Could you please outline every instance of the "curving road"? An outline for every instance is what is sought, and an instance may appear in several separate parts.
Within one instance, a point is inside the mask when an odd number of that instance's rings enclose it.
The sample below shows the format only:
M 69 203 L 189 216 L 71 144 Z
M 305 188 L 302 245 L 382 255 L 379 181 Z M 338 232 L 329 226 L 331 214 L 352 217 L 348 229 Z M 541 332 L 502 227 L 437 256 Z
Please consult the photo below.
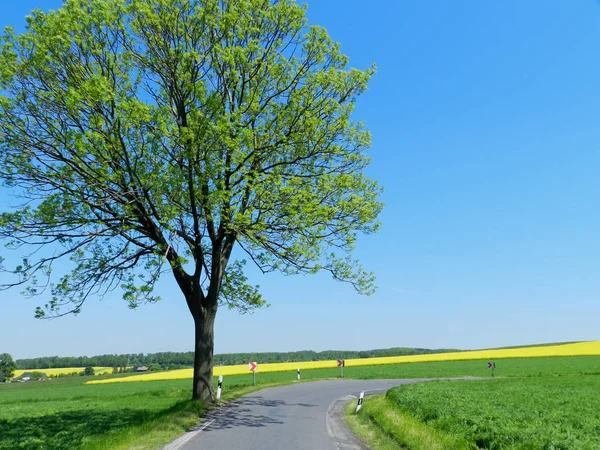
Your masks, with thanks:
M 382 393 L 397 385 L 428 381 L 433 379 L 399 379 L 395 380 L 333 380 L 302 383 L 262 390 L 227 404 L 212 411 L 197 430 L 187 433 L 167 446 L 163 450 L 315 450 L 358 450 L 363 448 L 346 427 L 341 416 L 341 409 L 346 400 L 358 395 L 362 390 L 367 394 Z

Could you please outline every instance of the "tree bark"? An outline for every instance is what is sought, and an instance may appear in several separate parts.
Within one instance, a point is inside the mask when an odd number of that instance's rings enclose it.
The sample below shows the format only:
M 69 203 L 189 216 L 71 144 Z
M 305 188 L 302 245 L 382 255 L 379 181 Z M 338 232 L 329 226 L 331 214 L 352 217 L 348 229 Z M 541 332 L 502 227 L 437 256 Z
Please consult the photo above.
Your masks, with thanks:
M 193 399 L 203 401 L 209 403 L 213 401 L 213 362 L 214 340 L 214 325 L 217 309 L 215 305 L 215 308 L 210 310 L 203 307 L 194 315 L 195 329 L 195 346 L 194 365 L 193 388 Z
M 219 247 L 213 247 L 210 284 L 205 297 L 197 279 L 182 276 L 175 274 L 180 286 L 186 295 L 186 300 L 190 311 L 194 319 L 195 327 L 195 344 L 193 390 L 193 400 L 200 400 L 208 403 L 213 401 L 213 363 L 214 341 L 214 324 L 218 307 L 218 300 L 223 278 L 223 274 L 229 258 L 235 239 L 231 234 L 225 239 L 224 251 Z

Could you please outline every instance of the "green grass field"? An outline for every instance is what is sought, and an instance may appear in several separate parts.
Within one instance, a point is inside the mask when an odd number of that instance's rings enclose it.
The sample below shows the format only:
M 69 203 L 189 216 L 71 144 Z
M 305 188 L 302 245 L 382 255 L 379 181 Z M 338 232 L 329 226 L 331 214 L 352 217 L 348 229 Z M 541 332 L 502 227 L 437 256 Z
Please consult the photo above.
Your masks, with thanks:
M 143 431 L 144 425 L 162 420 L 171 421 L 178 417 L 181 422 L 180 427 L 191 426 L 198 422 L 198 417 L 186 402 L 190 383 L 178 382 L 113 384 L 104 386 L 85 386 L 86 376 L 41 382 L 12 384 L 0 387 L 0 449 L 40 449 L 119 448 L 119 441 L 126 441 L 126 434 L 136 430 Z
M 182 380 L 86 385 L 87 377 L 76 377 L 49 381 L 0 385 L 0 450 L 27 449 L 74 449 L 115 450 L 132 448 L 134 442 L 136 449 L 156 449 L 198 424 L 204 412 L 200 406 L 189 401 L 192 380 Z M 502 360 L 497 362 L 497 376 L 526 377 L 519 382 L 534 382 L 539 375 L 552 375 L 551 380 L 567 382 L 581 374 L 589 374 L 587 379 L 600 379 L 600 362 L 600 357 L 557 357 L 545 358 Z M 344 368 L 345 378 L 407 378 L 471 376 L 490 376 L 484 361 L 458 361 Z M 223 399 L 227 400 L 264 387 L 295 382 L 296 371 L 289 373 L 257 373 L 257 388 L 252 387 L 251 374 L 225 377 Z M 339 377 L 339 369 L 303 370 L 301 379 L 308 380 Z M 581 409 L 582 421 L 587 419 L 589 411 Z M 573 386 L 573 392 L 578 392 L 583 386 Z M 486 381 L 484 386 L 493 385 Z
M 562 377 L 545 377 L 522 379 L 500 379 L 482 383 L 453 382 L 437 382 L 393 389 L 386 395 L 394 406 L 432 427 L 466 439 L 476 444 L 478 448 L 495 449 L 565 449 L 590 450 L 600 448 L 600 377 L 591 375 Z
M 504 367 L 504 375 L 516 378 L 498 378 L 478 382 L 446 381 L 400 386 L 389 391 L 386 396 L 373 397 L 365 400 L 363 410 L 356 416 L 348 409 L 348 421 L 352 429 L 375 449 L 391 450 L 408 448 L 413 450 L 454 449 L 533 449 L 596 450 L 600 448 L 600 357 L 545 358 L 538 360 L 521 360 L 522 365 L 504 359 L 498 367 Z

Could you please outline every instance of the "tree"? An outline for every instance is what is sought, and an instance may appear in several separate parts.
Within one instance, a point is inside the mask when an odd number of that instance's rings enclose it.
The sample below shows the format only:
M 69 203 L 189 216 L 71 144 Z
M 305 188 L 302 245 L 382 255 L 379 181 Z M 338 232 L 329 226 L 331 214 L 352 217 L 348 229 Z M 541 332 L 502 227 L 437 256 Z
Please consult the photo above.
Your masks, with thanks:
M 17 368 L 17 366 L 13 359 L 11 355 L 7 353 L 2 353 L 0 356 L 0 382 L 4 382 L 13 378 L 14 372 Z
M 16 267 L 4 269 L 17 277 L 6 286 L 23 285 L 27 295 L 43 294 L 46 285 L 50 292 L 48 304 L 35 310 L 37 317 L 52 317 L 79 312 L 87 298 L 120 288 L 130 307 L 159 300 L 152 290 L 161 275 L 170 271 L 180 289 L 195 323 L 193 398 L 209 401 L 212 395 L 213 327 L 219 305 L 246 312 L 267 305 L 257 286 L 250 285 L 243 271 L 247 258 L 264 272 L 278 271 L 287 274 L 328 272 L 337 280 L 351 283 L 359 293 L 371 294 L 374 280 L 351 256 L 357 234 L 377 231 L 380 187 L 362 173 L 369 163 L 370 133 L 351 117 L 357 96 L 364 92 L 375 69 L 348 69 L 348 59 L 323 28 L 308 25 L 304 8 L 289 0 L 66 0 L 62 8 L 46 13 L 36 10 L 27 19 L 27 31 L 19 36 L 7 29 L 0 50 L 0 179 L 23 199 L 21 205 L 0 215 L 0 237 L 7 238 L 9 248 L 30 248 Z M 70 260 L 70 270 L 52 276 L 53 263 L 60 259 Z
M 38 381 L 44 378 L 44 373 L 39 371 L 32 371 L 30 375 L 30 379 L 33 381 Z
M 85 376 L 93 376 L 95 375 L 95 371 L 93 367 L 91 366 L 86 366 L 83 372 Z

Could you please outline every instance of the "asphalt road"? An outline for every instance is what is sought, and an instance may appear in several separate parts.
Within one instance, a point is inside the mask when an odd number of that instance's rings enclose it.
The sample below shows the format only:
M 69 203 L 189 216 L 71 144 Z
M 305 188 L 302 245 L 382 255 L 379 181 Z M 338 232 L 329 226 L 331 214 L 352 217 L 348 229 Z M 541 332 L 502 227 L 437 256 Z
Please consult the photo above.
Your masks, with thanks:
M 164 448 L 164 450 L 323 450 L 357 450 L 363 448 L 350 432 L 341 417 L 341 409 L 346 400 L 358 395 L 362 390 L 367 394 L 382 393 L 397 385 L 427 381 L 431 379 L 408 379 L 404 380 L 333 380 L 304 383 L 261 390 L 214 410 L 201 425 L 199 429 L 184 435 Z

